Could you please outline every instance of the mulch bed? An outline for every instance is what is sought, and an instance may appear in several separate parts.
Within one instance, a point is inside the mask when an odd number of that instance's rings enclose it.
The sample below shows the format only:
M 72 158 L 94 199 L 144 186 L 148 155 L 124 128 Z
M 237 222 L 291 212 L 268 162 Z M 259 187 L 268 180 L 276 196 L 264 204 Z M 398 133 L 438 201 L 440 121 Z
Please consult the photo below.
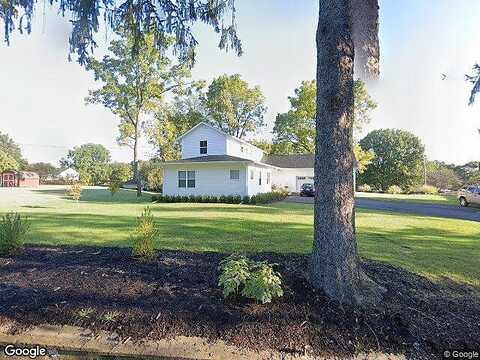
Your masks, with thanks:
M 348 356 L 358 352 L 375 351 L 390 353 L 405 353 L 411 358 L 437 358 L 446 349 L 480 349 L 480 296 L 477 290 L 451 282 L 434 283 L 424 278 L 394 267 L 369 261 L 364 262 L 366 273 L 378 283 L 388 289 L 382 308 L 366 311 L 361 309 L 342 306 L 328 300 L 322 293 L 312 290 L 305 278 L 308 267 L 308 257 L 296 255 L 258 254 L 255 259 L 278 263 L 277 268 L 283 277 L 285 296 L 265 305 L 239 299 L 224 300 L 218 284 L 218 262 L 226 255 L 215 253 L 195 253 L 172 251 L 160 251 L 154 261 L 143 263 L 131 258 L 130 249 L 75 247 L 27 247 L 21 255 L 10 258 L 0 258 L 0 322 L 7 321 L 17 324 L 13 331 L 19 331 L 26 326 L 44 324 L 67 324 L 117 332 L 122 338 L 143 339 L 171 338 L 179 335 L 204 337 L 212 340 L 221 339 L 231 344 L 252 349 L 271 349 L 292 353 L 311 353 L 324 356 Z M 96 312 L 88 318 L 79 316 L 79 310 L 92 308 Z M 103 315 L 115 311 L 114 321 L 105 321 Z

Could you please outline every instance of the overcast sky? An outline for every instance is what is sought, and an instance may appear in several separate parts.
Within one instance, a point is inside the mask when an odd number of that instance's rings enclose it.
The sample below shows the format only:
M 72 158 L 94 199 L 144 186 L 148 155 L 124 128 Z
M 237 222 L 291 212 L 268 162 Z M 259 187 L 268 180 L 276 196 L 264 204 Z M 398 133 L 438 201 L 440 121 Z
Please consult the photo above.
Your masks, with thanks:
M 380 6 L 381 78 L 370 92 L 379 105 L 365 133 L 375 128 L 401 128 L 417 134 L 424 143 L 429 158 L 458 164 L 480 159 L 480 137 L 475 129 L 480 128 L 480 98 L 475 106 L 467 107 L 470 86 L 464 79 L 474 63 L 480 60 L 480 33 L 477 28 L 480 18 L 480 0 L 382 0 Z M 70 24 L 47 7 L 45 16 L 38 10 L 32 36 L 14 34 L 10 48 L 0 43 L 0 131 L 8 133 L 16 142 L 20 143 L 24 154 L 30 162 L 47 161 L 57 164 L 70 148 L 88 142 L 101 143 L 111 150 L 114 161 L 129 161 L 131 156 L 129 148 L 119 148 L 115 142 L 118 120 L 107 110 L 98 105 L 84 105 L 84 99 L 90 89 L 98 87 L 92 76 L 76 63 L 67 61 L 68 40 Z M 315 75 L 315 31 L 319 1 L 309 0 L 238 0 L 238 30 L 244 46 L 244 55 L 240 57 L 218 50 L 218 36 L 206 26 L 194 26 L 199 42 L 197 62 L 193 72 L 195 78 L 209 81 L 218 75 L 239 73 L 252 85 L 259 85 L 267 100 L 268 111 L 266 117 L 267 127 L 262 136 L 269 137 L 277 113 L 288 111 L 288 97 L 303 80 L 313 79 Z M 101 56 L 107 44 L 103 32 L 98 38 L 100 48 L 95 54 Z M 152 150 L 144 143 L 141 152 L 143 158 L 149 158 Z M 448 76 L 442 81 L 442 73 Z

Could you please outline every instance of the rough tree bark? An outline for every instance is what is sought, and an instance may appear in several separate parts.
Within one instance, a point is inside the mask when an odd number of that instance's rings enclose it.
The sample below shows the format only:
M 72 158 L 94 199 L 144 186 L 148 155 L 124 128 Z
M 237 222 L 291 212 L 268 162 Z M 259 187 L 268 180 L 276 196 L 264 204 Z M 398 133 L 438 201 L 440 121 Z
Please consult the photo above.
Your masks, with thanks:
M 379 301 L 382 290 L 363 273 L 358 256 L 354 227 L 353 154 L 353 112 L 354 108 L 353 83 L 354 51 L 350 13 L 351 0 L 320 0 L 319 21 L 317 31 L 317 106 L 316 129 L 315 180 L 316 193 L 314 211 L 314 244 L 311 262 L 310 280 L 314 286 L 324 291 L 329 297 L 342 303 L 361 305 Z

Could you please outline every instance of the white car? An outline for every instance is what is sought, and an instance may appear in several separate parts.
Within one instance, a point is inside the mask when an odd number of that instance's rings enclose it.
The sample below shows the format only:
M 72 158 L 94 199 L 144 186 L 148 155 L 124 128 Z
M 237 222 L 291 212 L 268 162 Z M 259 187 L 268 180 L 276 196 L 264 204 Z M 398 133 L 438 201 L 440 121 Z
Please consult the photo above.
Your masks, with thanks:
M 460 190 L 459 189 L 458 195 L 459 196 L 457 196 L 461 206 L 465 207 L 471 204 L 473 204 L 480 205 L 480 186 L 469 186 L 465 188 Z

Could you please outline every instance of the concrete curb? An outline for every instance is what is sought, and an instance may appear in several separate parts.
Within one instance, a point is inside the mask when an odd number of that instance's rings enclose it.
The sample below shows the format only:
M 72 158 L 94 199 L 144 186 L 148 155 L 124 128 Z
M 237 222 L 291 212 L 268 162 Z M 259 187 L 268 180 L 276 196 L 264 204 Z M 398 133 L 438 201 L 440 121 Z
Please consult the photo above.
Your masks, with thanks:
M 307 360 L 322 359 L 305 355 L 265 351 L 257 352 L 241 349 L 234 346 L 228 345 L 221 341 L 210 343 L 206 339 L 195 337 L 177 337 L 173 339 L 151 340 L 145 340 L 134 342 L 129 339 L 120 339 L 117 334 L 103 331 L 94 334 L 91 330 L 72 326 L 42 325 L 30 328 L 12 336 L 9 325 L 1 324 L 0 329 L 0 345 L 14 344 L 19 345 L 40 346 L 54 349 L 59 352 L 84 353 L 107 356 L 124 356 L 144 358 L 151 357 L 158 359 L 167 359 L 238 360 L 283 360 L 298 359 Z M 403 355 L 391 355 L 375 353 L 357 355 L 356 359 L 376 360 L 399 359 L 406 359 Z

